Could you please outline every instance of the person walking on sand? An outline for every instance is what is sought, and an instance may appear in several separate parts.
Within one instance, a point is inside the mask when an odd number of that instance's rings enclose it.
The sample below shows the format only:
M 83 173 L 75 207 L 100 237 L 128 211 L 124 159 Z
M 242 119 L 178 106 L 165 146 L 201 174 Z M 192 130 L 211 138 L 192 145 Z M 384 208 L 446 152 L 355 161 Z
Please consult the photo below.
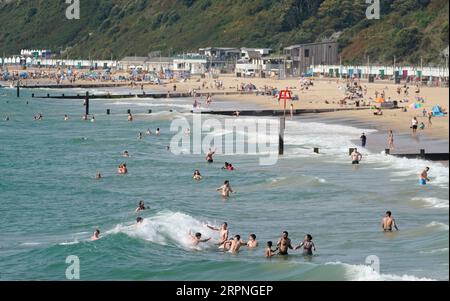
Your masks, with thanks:
M 411 127 L 413 131 L 413 135 L 414 135 L 418 132 L 417 131 L 419 124 L 417 118 L 418 117 L 414 117 L 411 122 Z
M 391 150 L 395 149 L 394 148 L 394 134 L 392 130 L 390 130 L 388 136 L 388 148 Z
M 433 112 L 429 112 L 428 115 L 428 127 L 431 127 L 432 125 Z
M 399 231 L 398 227 L 395 220 L 392 216 L 392 212 L 391 211 L 387 211 L 381 223 L 383 231 L 386 232 L 392 232 L 393 230 L 394 227 L 396 231 Z

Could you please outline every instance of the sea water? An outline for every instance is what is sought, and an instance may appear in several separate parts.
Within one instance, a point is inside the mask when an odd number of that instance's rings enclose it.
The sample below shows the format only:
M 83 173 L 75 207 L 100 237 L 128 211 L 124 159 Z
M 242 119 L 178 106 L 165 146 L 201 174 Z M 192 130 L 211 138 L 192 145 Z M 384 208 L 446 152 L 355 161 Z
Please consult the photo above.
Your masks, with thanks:
M 166 149 L 175 133 L 169 133 L 170 123 L 177 118 L 192 120 L 192 99 L 161 99 L 91 100 L 91 114 L 96 115 L 96 123 L 80 121 L 84 110 L 83 100 L 51 100 L 30 98 L 31 91 L 22 91 L 22 98 L 16 98 L 14 90 L 2 89 L 0 97 L 0 280 L 66 280 L 67 256 L 78 256 L 80 264 L 80 279 L 85 280 L 449 280 L 449 221 L 448 168 L 438 163 L 389 157 L 363 150 L 364 160 L 357 169 L 349 163 L 348 148 L 356 146 L 351 142 L 364 131 L 370 135 L 374 130 L 326 123 L 316 120 L 301 118 L 286 122 L 286 154 L 274 166 L 261 166 L 257 154 L 217 155 L 215 164 L 207 165 L 203 155 L 188 154 L 176 156 Z M 298 250 L 285 258 L 275 257 L 269 260 L 264 257 L 264 246 L 268 240 L 276 242 L 284 231 L 288 231 L 293 243 L 298 244 L 307 233 L 313 235 L 317 250 L 313 258 L 304 258 Z M 240 234 L 245 240 L 251 232 L 256 234 L 261 246 L 255 250 L 242 249 L 238 255 L 220 252 L 214 244 L 218 238 L 218 233 L 206 228 L 205 224 L 219 225 L 226 221 L 230 225 L 230 235 Z M 392 210 L 401 231 L 394 233 L 382 233 L 380 222 L 386 210 Z M 228 179 L 236 193 L 228 200 L 222 199 L 215 189 Z M 204 238 L 213 237 L 212 241 L 193 248 L 188 237 L 189 231 L 201 232 Z M 431 167 L 431 183 L 426 186 L 419 186 L 417 174 L 427 166 Z M 137 139 L 137 133 L 148 129 L 161 128 L 161 136 L 146 136 L 141 140 Z M 138 215 L 133 212 L 141 199 L 152 208 Z M 120 163 L 126 163 L 130 173 L 125 176 L 117 175 L 117 168 Z M 200 169 L 204 178 L 201 182 L 191 181 L 194 169 Z M 100 241 L 91 242 L 89 238 L 98 227 L 102 232 Z M 237 167 L 233 173 L 221 169 L 225 160 Z M 370 258 L 377 258 L 380 270 L 368 265 Z M 135 114 L 135 122 L 127 122 L 127 108 Z M 34 121 L 32 116 L 41 111 L 45 118 L 41 121 Z M 145 219 L 140 228 L 134 225 L 137 215 Z M 98 170 L 104 177 L 98 181 L 93 178 Z M 120 156 L 127 149 L 132 156 L 126 159 Z M 320 154 L 312 153 L 314 147 L 320 147 Z M 64 114 L 68 114 L 71 120 L 64 122 Z M 212 116 L 223 122 L 227 117 Z M 111 109 L 111 115 L 106 115 L 106 109 Z M 154 114 L 146 114 L 150 108 Z

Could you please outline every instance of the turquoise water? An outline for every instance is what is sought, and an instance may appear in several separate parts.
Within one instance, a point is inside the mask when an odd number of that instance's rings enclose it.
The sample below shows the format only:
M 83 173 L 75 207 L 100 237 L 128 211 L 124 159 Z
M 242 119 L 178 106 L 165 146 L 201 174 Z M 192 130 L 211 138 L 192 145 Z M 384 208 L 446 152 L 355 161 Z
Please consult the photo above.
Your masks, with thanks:
M 174 134 L 169 132 L 171 120 L 182 117 L 190 119 L 191 100 L 149 100 L 91 101 L 91 111 L 96 117 L 96 123 L 80 121 L 83 110 L 82 101 L 31 99 L 29 91 L 23 91 L 22 99 L 15 98 L 15 90 L 0 90 L 0 230 L 0 280 L 65 280 L 66 259 L 70 254 L 80 257 L 80 280 L 406 280 L 449 280 L 449 253 L 448 168 L 436 163 L 394 158 L 366 152 L 364 164 L 355 170 L 349 163 L 347 153 L 352 141 L 363 129 L 298 119 L 287 123 L 286 154 L 275 166 L 260 166 L 259 157 L 252 155 L 217 156 L 214 165 L 204 164 L 204 155 L 189 155 L 177 156 L 166 150 Z M 237 255 L 219 252 L 211 242 L 196 249 L 190 247 L 187 238 L 189 230 L 198 231 L 217 240 L 217 234 L 205 228 L 204 223 L 219 225 L 226 220 L 230 224 L 230 235 L 240 234 L 245 240 L 250 233 L 256 233 L 261 245 L 257 250 L 243 250 Z M 317 249 L 316 256 L 308 260 L 295 251 L 287 258 L 264 259 L 264 243 L 269 240 L 276 241 L 285 229 L 296 244 L 308 233 L 312 233 Z M 392 234 L 381 233 L 379 223 L 386 210 L 392 210 L 402 231 Z M 133 223 L 137 216 L 133 211 L 141 199 L 153 208 L 140 215 L 146 219 L 143 226 L 136 228 Z M 225 202 L 214 190 L 228 179 L 237 193 Z M 424 188 L 417 185 L 417 173 L 426 166 L 431 166 L 432 183 Z M 369 255 L 379 256 L 381 272 L 376 272 L 364 262 Z M 137 140 L 137 133 L 162 128 L 162 135 Z M 194 169 L 201 169 L 204 181 L 195 184 L 191 178 Z M 127 163 L 129 174 L 123 177 L 116 173 L 119 163 Z M 225 161 L 232 162 L 238 169 L 231 173 L 220 170 Z M 102 230 L 102 239 L 91 243 L 89 239 L 96 227 Z M 135 123 L 127 122 L 126 109 L 136 112 Z M 33 121 L 33 115 L 43 112 L 44 121 Z M 321 155 L 311 154 L 312 147 L 321 147 Z M 120 154 L 127 149 L 132 156 L 125 160 Z M 93 180 L 97 171 L 102 172 L 103 180 Z M 63 122 L 64 113 L 70 114 L 70 121 Z M 105 116 L 106 108 L 111 108 L 113 115 Z M 152 108 L 155 114 L 144 114 Z M 6 114 L 12 120 L 3 121 Z

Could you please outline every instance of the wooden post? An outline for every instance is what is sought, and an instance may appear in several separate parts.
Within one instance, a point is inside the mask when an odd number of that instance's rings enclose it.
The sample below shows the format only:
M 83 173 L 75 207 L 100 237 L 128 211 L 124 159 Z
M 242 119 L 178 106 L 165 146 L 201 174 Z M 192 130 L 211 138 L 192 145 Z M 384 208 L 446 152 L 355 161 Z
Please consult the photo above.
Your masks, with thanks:
M 280 120 L 280 124 L 279 141 L 279 155 L 284 155 L 284 143 L 285 125 L 285 117 L 281 117 Z
M 390 155 L 390 149 L 385 149 L 385 153 L 386 155 Z
M 314 153 L 319 154 L 319 148 L 314 148 Z
M 33 94 L 32 92 L 32 98 L 36 97 L 35 96 L 34 92 Z
M 20 96 L 20 81 L 17 81 L 17 98 L 21 97 Z
M 106 114 L 109 115 L 110 115 L 111 111 L 110 109 L 107 109 Z
M 421 149 L 420 152 L 420 156 L 421 158 L 425 158 L 426 157 L 426 153 L 424 149 Z
M 86 116 L 90 115 L 89 114 L 89 92 L 86 92 L 85 104 L 86 110 Z
M 148 114 L 152 114 L 152 110 L 148 110 Z

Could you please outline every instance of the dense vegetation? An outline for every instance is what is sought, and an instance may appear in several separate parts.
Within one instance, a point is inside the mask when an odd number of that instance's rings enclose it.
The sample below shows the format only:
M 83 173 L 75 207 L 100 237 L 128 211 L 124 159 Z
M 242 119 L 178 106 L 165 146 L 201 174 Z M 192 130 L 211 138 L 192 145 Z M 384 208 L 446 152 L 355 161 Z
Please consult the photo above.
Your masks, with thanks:
M 14 54 L 23 48 L 49 48 L 58 53 L 62 51 L 64 57 L 83 57 L 120 58 L 126 55 L 145 55 L 151 51 L 160 50 L 166 55 L 178 51 L 194 51 L 201 47 L 211 46 L 234 47 L 270 47 L 278 51 L 283 47 L 294 44 L 332 39 L 339 41 L 344 61 L 355 63 L 364 63 L 369 55 L 372 62 L 391 63 L 395 55 L 399 62 L 418 64 L 422 56 L 424 63 L 443 64 L 442 52 L 448 45 L 449 0 L 381 0 L 382 9 L 381 20 L 368 20 L 365 15 L 367 5 L 364 0 L 81 0 L 81 20 L 68 20 L 64 17 L 67 6 L 63 0 L 0 0 L 0 52 Z

